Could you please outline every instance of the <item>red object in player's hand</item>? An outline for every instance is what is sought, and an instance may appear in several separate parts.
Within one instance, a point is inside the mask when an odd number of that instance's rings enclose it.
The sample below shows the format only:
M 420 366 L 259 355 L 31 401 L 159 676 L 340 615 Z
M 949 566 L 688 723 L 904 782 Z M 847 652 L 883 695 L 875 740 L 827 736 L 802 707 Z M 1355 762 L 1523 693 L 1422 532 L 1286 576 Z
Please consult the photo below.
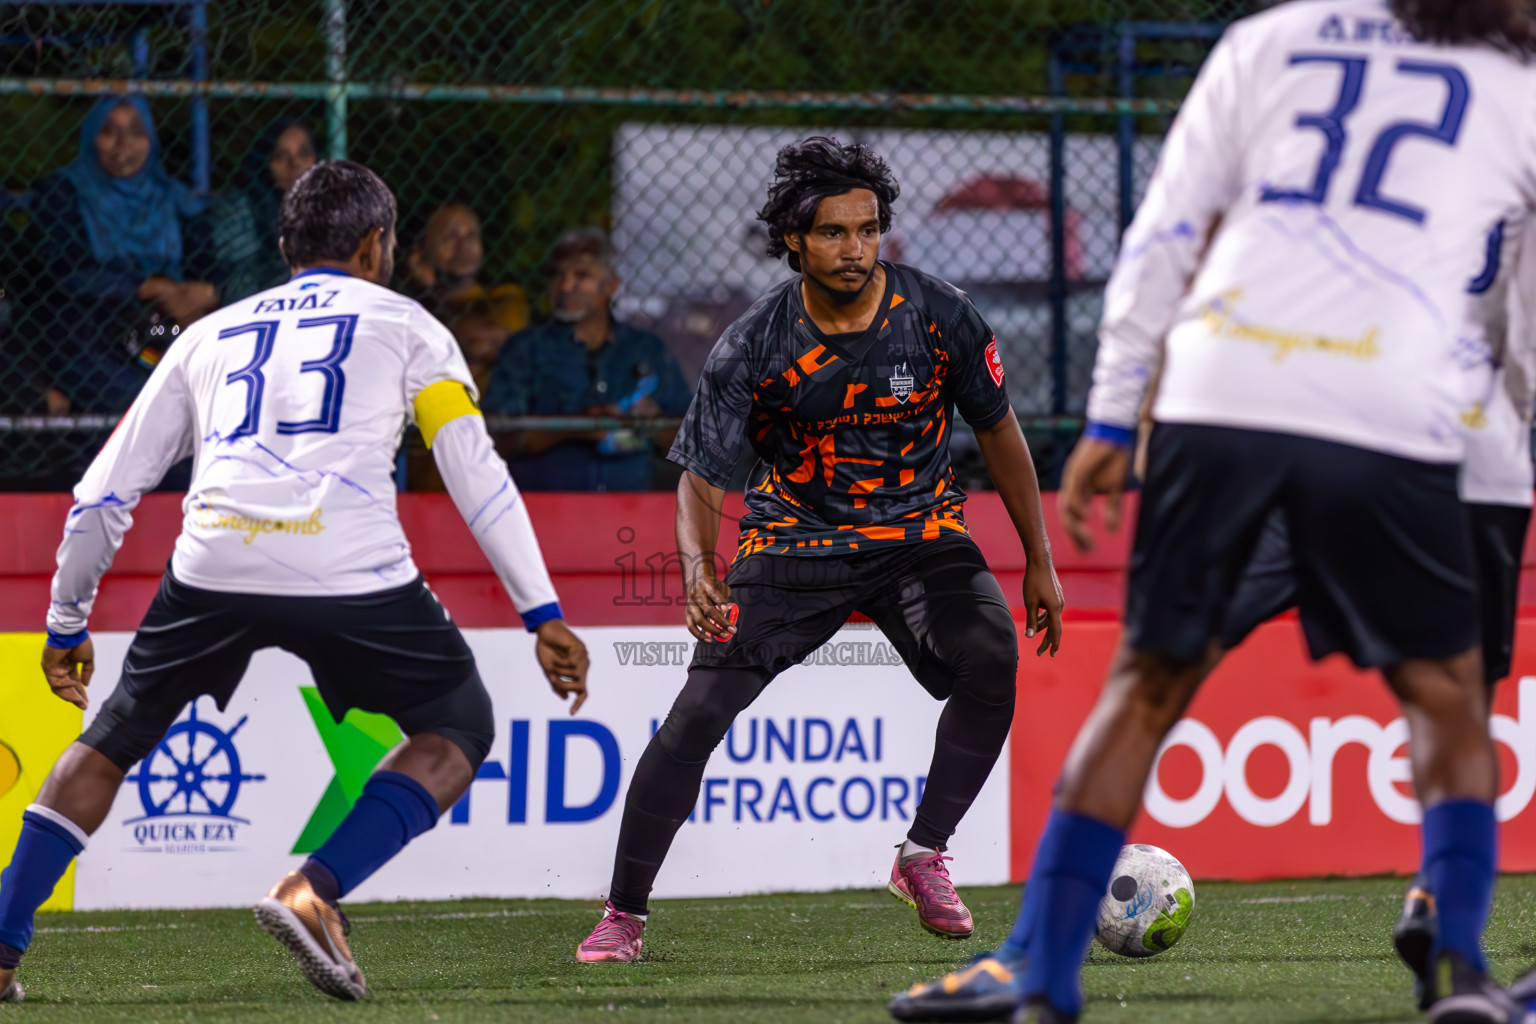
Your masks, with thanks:
M 729 624 L 734 627 L 737 623 L 739 615 L 739 607 L 734 601 L 725 606 L 728 610 L 727 617 Z M 710 642 L 729 642 L 729 638 L 724 639 L 720 639 L 710 634 L 706 634 L 706 639 Z

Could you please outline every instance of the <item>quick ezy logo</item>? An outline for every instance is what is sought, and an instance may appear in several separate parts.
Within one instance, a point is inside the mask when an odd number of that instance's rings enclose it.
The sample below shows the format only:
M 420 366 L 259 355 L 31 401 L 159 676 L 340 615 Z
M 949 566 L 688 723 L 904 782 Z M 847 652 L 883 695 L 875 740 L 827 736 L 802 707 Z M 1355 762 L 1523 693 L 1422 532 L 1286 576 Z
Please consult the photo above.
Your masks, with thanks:
M 245 773 L 234 738 L 249 719 L 243 715 L 228 731 L 211 721 L 199 718 L 196 699 L 187 707 L 186 716 L 171 726 L 162 740 L 124 781 L 135 783 L 143 814 L 124 822 L 138 847 L 149 852 L 180 854 L 237 852 L 241 829 L 251 822 L 233 813 L 244 783 L 265 781 L 266 775 Z

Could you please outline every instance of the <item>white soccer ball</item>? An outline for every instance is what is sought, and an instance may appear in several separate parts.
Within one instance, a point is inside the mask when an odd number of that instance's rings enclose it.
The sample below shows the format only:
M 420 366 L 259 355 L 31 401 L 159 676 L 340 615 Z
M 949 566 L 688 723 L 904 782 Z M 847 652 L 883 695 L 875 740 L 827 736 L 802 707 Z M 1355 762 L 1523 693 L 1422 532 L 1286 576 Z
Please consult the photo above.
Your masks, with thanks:
M 1104 947 L 1120 955 L 1139 958 L 1150 957 L 1167 950 L 1177 943 L 1187 929 L 1195 904 L 1193 881 L 1180 862 L 1164 850 L 1148 845 L 1137 844 L 1124 846 L 1115 865 L 1107 893 L 1101 901 L 1098 912 L 1097 938 Z

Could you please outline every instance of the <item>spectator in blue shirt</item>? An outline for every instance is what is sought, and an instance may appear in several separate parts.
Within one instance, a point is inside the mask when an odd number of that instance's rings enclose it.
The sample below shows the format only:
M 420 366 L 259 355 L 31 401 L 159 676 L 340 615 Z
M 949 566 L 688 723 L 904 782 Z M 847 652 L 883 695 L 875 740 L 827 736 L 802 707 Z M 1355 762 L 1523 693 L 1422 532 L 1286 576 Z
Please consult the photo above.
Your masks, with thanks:
M 484 412 L 509 415 L 581 415 L 639 417 L 682 416 L 692 399 L 675 359 L 657 335 L 614 321 L 609 306 L 619 284 L 606 235 L 595 229 L 581 229 L 564 234 L 553 250 L 550 301 L 552 319 L 514 334 L 501 352 L 482 402 Z M 651 489 L 654 450 L 668 450 L 676 429 L 660 431 L 526 431 L 512 437 L 507 447 L 513 475 L 520 489 L 532 491 L 631 491 Z

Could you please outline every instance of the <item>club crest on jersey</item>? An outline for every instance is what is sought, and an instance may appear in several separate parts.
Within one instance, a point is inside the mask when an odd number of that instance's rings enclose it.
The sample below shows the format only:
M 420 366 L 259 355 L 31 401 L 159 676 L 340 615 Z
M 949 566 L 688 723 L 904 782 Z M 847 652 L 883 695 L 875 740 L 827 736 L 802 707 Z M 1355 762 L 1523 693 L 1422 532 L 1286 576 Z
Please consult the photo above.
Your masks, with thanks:
M 994 334 L 985 350 L 986 365 L 990 375 L 994 381 L 995 386 L 1002 387 L 1004 376 L 1004 369 L 997 348 L 996 340 Z
M 905 403 L 912 392 L 914 387 L 914 378 L 911 373 L 908 364 L 902 363 L 895 367 L 893 374 L 889 379 L 891 393 L 900 403 Z

